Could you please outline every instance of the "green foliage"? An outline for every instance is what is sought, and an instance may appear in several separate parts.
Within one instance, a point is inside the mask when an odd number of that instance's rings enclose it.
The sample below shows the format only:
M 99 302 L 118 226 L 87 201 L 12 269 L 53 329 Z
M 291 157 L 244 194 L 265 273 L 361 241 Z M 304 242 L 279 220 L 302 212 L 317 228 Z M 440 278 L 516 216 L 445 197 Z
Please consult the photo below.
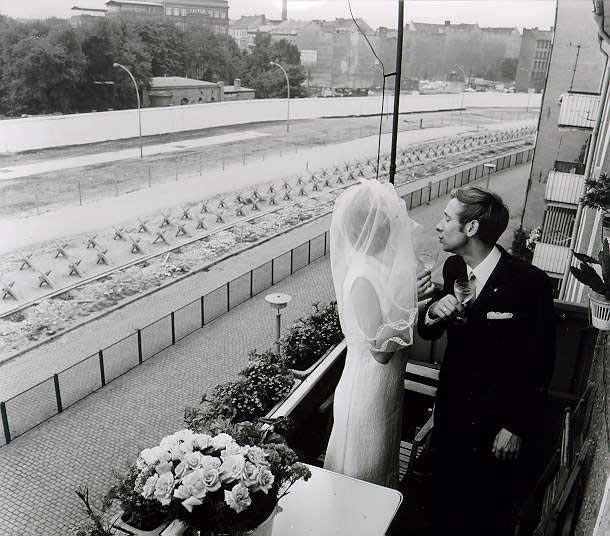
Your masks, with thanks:
M 306 77 L 304 69 L 300 64 L 300 54 L 297 47 L 284 40 L 272 42 L 270 35 L 258 33 L 255 38 L 255 45 L 251 54 L 244 57 L 243 64 L 243 74 L 242 79 L 245 86 L 255 89 L 257 98 L 271 98 L 286 97 L 286 83 L 284 75 L 278 67 L 269 64 L 272 60 L 283 66 L 287 73 L 290 83 L 291 97 L 307 96 L 306 90 L 303 86 Z
M 75 491 L 76 493 L 83 503 L 88 517 L 88 521 L 83 526 L 79 527 L 76 533 L 76 536 L 113 536 L 112 525 L 107 520 L 106 511 L 106 507 L 98 508 L 93 505 L 89 497 L 89 491 L 86 486 L 82 486 Z
M 343 335 L 340 324 L 338 311 L 336 302 L 332 302 L 322 308 L 319 303 L 313 304 L 314 312 L 310 315 L 300 319 L 291 327 L 288 333 L 283 339 L 282 346 L 288 365 L 296 370 L 305 370 L 321 357 L 330 347 L 339 343 L 343 339 Z
M 113 500 L 118 500 L 124 513 L 123 516 L 125 522 L 136 528 L 143 530 L 150 530 L 160 525 L 168 517 L 168 511 L 160 506 L 157 501 L 145 499 L 140 493 L 135 491 L 138 487 L 136 482 L 140 472 L 136 466 L 132 465 L 123 473 L 114 470 L 114 475 L 115 481 L 104 497 L 105 509 L 111 505 Z
M 583 205 L 606 212 L 610 209 L 610 181 L 605 173 L 601 173 L 598 179 L 592 178 L 585 179 L 585 192 L 581 201 Z
M 579 268 L 573 266 L 569 269 L 573 275 L 577 280 L 590 288 L 595 292 L 602 295 L 608 300 L 610 300 L 610 252 L 608 240 L 603 240 L 602 249 L 599 254 L 598 259 L 595 259 L 587 255 L 575 252 L 574 255 L 581 263 Z M 593 267 L 593 265 L 601 265 L 601 277 Z
M 290 392 L 294 381 L 293 374 L 288 368 L 284 359 L 280 356 L 270 351 L 259 353 L 252 351 L 249 356 L 249 365 L 240 372 L 240 379 L 233 382 L 227 382 L 217 385 L 210 396 L 204 395 L 200 404 L 197 408 L 190 408 L 186 410 L 185 420 L 189 428 L 209 428 L 213 422 L 220 418 L 233 422 L 250 421 L 262 417 Z

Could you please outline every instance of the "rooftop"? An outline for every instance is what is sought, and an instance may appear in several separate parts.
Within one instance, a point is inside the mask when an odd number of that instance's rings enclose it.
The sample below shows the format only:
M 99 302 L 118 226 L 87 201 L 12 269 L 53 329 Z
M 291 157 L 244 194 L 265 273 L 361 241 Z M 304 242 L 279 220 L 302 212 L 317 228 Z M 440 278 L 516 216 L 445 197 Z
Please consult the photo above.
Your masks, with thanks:
M 73 10 L 85 11 L 96 12 L 104 13 L 108 10 L 102 9 L 94 8 L 75 6 L 74 6 L 70 9 Z
M 162 4 L 158 2 L 147 1 L 141 0 L 110 0 L 106 2 L 106 5 L 119 5 L 123 4 L 140 5 L 153 6 L 158 7 L 162 7 Z
M 169 76 L 171 77 L 152 77 L 150 83 L 151 89 L 160 89 L 180 87 L 217 87 L 218 84 L 211 82 L 181 77 Z

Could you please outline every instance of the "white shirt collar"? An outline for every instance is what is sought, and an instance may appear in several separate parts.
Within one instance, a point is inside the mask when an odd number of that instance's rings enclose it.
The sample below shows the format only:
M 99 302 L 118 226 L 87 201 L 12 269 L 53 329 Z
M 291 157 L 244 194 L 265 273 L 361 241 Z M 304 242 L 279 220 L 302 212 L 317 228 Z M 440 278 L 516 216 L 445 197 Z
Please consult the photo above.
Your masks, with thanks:
M 473 268 L 467 265 L 467 273 L 469 278 L 473 273 L 477 281 L 476 282 L 477 295 L 479 294 L 499 262 L 501 257 L 501 253 L 497 246 L 494 246 L 485 259 L 479 263 L 477 267 Z

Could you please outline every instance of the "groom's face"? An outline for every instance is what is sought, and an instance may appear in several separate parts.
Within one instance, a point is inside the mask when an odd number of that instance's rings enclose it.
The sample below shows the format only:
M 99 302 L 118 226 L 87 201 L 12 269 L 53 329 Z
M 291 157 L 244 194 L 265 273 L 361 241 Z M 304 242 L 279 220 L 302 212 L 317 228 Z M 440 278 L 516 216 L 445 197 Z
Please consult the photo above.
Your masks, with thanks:
M 451 252 L 457 252 L 468 242 L 469 238 L 462 223 L 460 223 L 460 215 L 464 208 L 463 204 L 454 197 L 449 202 L 445 209 L 443 216 L 436 226 L 436 230 L 439 234 L 439 241 L 444 251 Z

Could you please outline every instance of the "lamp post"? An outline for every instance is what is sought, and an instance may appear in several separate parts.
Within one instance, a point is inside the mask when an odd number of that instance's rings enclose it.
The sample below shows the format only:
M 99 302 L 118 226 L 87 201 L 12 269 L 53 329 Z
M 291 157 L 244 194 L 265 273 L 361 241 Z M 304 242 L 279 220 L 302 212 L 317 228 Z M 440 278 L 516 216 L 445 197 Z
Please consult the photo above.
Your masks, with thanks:
M 491 163 L 486 163 L 482 165 L 484 166 L 483 167 L 487 169 L 488 171 L 487 175 L 486 188 L 489 189 L 490 177 L 491 172 L 496 169 L 496 165 Z
M 276 342 L 275 340 L 277 354 L 280 354 L 281 323 L 281 310 L 286 307 L 288 303 L 292 300 L 291 296 L 287 294 L 277 293 L 266 295 L 265 299 L 271 306 L 276 312 Z
M 136 81 L 134 77 L 127 67 L 121 64 L 117 63 L 113 63 L 113 68 L 120 68 L 126 71 L 130 78 L 133 83 L 136 94 L 137 99 L 138 113 L 139 135 L 140 149 L 140 158 L 143 158 L 142 136 L 141 115 L 141 111 L 140 98 L 138 89 Z
M 286 70 L 278 63 L 270 60 L 269 65 L 273 65 L 279 67 L 283 73 L 285 77 L 287 86 L 287 111 L 286 128 L 286 132 L 289 133 L 290 117 L 290 85 L 288 76 Z

